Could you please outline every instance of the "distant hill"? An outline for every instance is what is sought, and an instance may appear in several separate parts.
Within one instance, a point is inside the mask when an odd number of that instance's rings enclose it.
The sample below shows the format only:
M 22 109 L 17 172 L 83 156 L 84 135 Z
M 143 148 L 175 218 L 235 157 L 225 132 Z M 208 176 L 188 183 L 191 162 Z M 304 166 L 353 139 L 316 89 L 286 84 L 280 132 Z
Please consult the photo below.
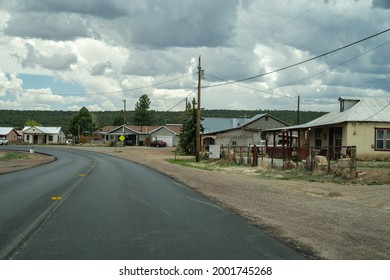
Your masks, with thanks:
M 24 128 L 24 123 L 29 119 L 34 120 L 45 126 L 58 126 L 63 128 L 65 132 L 67 132 L 69 122 L 76 112 L 72 111 L 28 111 L 6 110 L 0 110 L 0 127 L 8 126 L 20 129 Z M 267 110 L 263 111 L 255 110 L 228 110 L 222 109 L 220 110 L 206 110 L 202 111 L 202 117 L 227 117 L 225 118 L 243 117 L 250 118 L 257 114 L 267 113 L 280 120 L 285 122 L 290 125 L 294 125 L 297 124 L 297 111 L 281 110 Z M 177 124 L 182 123 L 184 112 L 158 111 L 154 111 L 154 125 Z M 123 117 L 123 111 L 101 111 L 99 112 L 91 112 L 92 115 L 97 127 L 103 127 L 107 125 L 113 125 L 115 118 L 119 117 Z M 300 123 L 305 123 L 326 114 L 323 112 L 303 111 L 305 112 L 300 112 Z M 126 113 L 127 124 L 132 124 L 132 118 L 133 110 Z

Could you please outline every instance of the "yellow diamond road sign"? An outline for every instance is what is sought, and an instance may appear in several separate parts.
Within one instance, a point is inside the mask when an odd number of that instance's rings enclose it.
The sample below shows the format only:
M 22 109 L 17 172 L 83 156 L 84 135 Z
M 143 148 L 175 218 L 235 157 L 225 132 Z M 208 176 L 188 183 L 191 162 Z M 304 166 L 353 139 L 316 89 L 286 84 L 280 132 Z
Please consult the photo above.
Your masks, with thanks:
M 119 138 L 119 140 L 123 142 L 125 139 L 125 138 L 122 134 Z

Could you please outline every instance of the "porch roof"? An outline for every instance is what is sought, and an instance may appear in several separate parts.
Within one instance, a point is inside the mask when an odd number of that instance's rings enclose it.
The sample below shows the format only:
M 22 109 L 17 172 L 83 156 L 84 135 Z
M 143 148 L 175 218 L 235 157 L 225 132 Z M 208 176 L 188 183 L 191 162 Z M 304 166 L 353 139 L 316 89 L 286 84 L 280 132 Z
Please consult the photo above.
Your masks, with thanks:
M 357 101 L 356 104 L 345 110 L 337 110 L 324 115 L 305 124 L 279 128 L 272 129 L 268 129 L 265 131 L 297 130 L 299 130 L 308 128 L 324 126 L 343 123 L 348 122 L 360 122 L 358 123 L 367 122 L 390 122 L 390 99 L 359 98 L 361 99 L 354 99 Z M 339 100 L 346 100 L 348 99 L 340 97 Z

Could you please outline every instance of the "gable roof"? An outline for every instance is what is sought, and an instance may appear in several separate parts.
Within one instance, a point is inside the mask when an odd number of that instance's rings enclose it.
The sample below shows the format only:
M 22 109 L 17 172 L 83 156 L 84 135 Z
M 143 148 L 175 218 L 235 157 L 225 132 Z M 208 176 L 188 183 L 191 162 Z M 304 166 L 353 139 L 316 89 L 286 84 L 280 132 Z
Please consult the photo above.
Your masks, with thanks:
M 22 131 L 22 133 L 25 133 L 32 128 L 35 128 L 42 132 L 42 133 L 47 134 L 59 134 L 61 132 L 62 128 L 60 127 L 52 127 L 34 126 L 26 126 Z
M 286 127 L 275 129 L 269 129 L 268 131 L 276 130 L 308 128 L 342 123 L 347 122 L 390 122 L 390 99 L 358 98 L 339 97 L 339 102 L 350 102 L 349 105 L 342 110 L 339 109 L 324 115 L 305 124 Z
M 248 128 L 246 128 L 246 127 L 260 119 L 264 117 L 269 117 L 274 119 L 283 124 L 287 125 L 286 123 L 277 119 L 273 117 L 267 113 L 263 113 L 265 114 L 258 114 L 249 119 L 241 119 L 242 121 L 242 123 L 237 123 L 235 127 L 234 125 L 232 127 L 223 129 L 216 130 L 212 131 L 213 130 L 207 131 L 205 126 L 204 129 L 204 133 L 202 134 L 211 134 L 224 132 L 235 129 L 244 129 L 258 131 L 258 129 Z M 232 120 L 229 118 L 227 118 L 227 120 Z M 236 120 L 240 120 L 238 119 L 233 119 Z M 234 120 L 233 123 L 234 124 Z
M 15 129 L 12 127 L 0 127 L 0 135 L 7 135 L 13 130 Z

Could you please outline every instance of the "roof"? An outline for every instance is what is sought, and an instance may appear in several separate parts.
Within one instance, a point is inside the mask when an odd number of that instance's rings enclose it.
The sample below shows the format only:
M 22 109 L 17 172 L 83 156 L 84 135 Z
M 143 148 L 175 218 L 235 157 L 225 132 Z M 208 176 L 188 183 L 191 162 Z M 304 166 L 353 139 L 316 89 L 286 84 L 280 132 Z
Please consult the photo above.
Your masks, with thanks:
M 204 118 L 202 121 L 202 125 L 204 129 L 204 133 L 211 133 L 229 130 L 232 129 L 244 127 L 249 124 L 263 117 L 268 114 L 258 114 L 250 118 Z
M 12 127 L 0 127 L 0 135 L 7 135 L 13 130 L 15 129 Z
M 43 133 L 48 134 L 58 134 L 63 129 L 60 127 L 52 127 L 34 126 L 27 126 L 21 131 L 24 133 L 28 130 L 34 127 L 39 130 Z
M 149 134 L 154 132 L 160 129 L 165 128 L 169 130 L 178 135 L 180 134 L 182 125 L 176 125 L 156 126 L 148 126 L 130 125 L 126 125 L 126 129 L 132 131 L 137 134 Z M 119 126 L 112 126 L 110 130 L 106 131 L 106 133 L 110 133 L 111 134 L 116 133 L 120 133 L 119 134 L 123 132 L 123 125 Z M 106 128 L 102 128 L 102 130 L 107 128 L 108 129 L 110 127 L 104 127 Z M 98 129 L 95 133 L 99 133 Z
M 112 130 L 113 130 L 119 126 L 106 126 L 104 127 L 99 129 L 93 132 L 96 134 L 105 134 Z
M 390 122 L 390 98 L 377 99 L 371 98 L 360 98 L 340 97 L 339 100 L 341 102 L 347 101 L 349 106 L 346 106 L 344 110 L 337 110 L 324 115 L 305 124 L 286 127 L 275 129 L 269 129 L 268 131 L 276 130 L 308 128 L 348 122 Z

